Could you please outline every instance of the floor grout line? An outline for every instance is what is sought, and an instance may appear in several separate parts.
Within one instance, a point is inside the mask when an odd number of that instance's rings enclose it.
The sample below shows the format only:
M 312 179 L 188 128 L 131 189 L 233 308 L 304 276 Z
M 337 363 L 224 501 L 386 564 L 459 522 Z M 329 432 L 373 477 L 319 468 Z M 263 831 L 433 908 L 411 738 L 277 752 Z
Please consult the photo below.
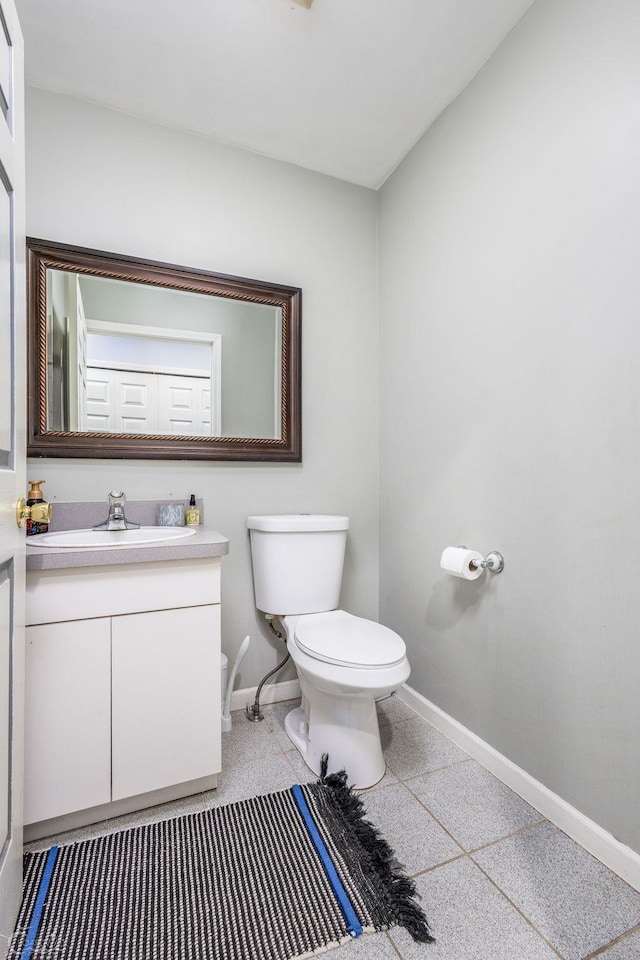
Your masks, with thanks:
M 533 922 L 506 893 L 498 884 L 482 867 L 473 857 L 469 856 L 470 861 L 474 864 L 511 906 L 534 931 L 553 951 L 560 960 L 566 960 L 565 955 L 561 953 L 555 946 L 538 928 Z
M 404 960 L 403 956 L 399 948 L 393 939 L 390 935 L 388 930 L 385 935 L 388 943 L 389 943 L 397 956 L 400 960 Z
M 414 880 L 426 875 L 432 873 L 440 868 L 464 859 L 470 859 L 466 851 L 462 851 L 461 853 L 448 859 L 426 868 L 411 875 L 410 878 Z
M 422 799 L 413 792 L 406 782 L 403 782 L 403 785 L 416 800 L 438 825 L 461 850 L 465 854 L 469 853 L 460 842 L 442 822 L 427 806 L 422 800 Z M 457 857 L 452 859 L 458 859 Z
M 463 759 L 454 761 L 448 764 L 446 764 L 416 773 L 411 773 L 409 776 L 403 777 L 394 770 L 391 762 L 385 761 L 388 767 L 399 780 L 405 782 L 427 776 L 445 770 L 451 769 L 457 766 L 467 763 L 472 763 L 476 762 L 470 756 Z
M 542 816 L 539 820 L 523 826 L 515 830 L 496 839 L 467 850 L 470 856 L 494 846 L 504 841 L 529 831 L 541 825 L 550 822 Z
M 617 937 L 593 952 L 585 956 L 582 960 L 594 960 L 613 947 L 621 943 L 622 943 L 636 933 L 640 931 L 640 924 L 637 924 Z

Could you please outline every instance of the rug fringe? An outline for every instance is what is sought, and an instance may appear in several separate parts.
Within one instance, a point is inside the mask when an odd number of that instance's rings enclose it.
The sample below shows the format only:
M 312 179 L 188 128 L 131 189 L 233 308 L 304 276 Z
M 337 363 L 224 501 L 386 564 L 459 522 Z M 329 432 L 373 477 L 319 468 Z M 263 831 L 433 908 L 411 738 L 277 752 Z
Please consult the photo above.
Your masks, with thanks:
M 415 901 L 419 897 L 414 881 L 398 870 L 395 853 L 376 827 L 366 819 L 364 803 L 347 782 L 347 774 L 344 770 L 327 775 L 328 763 L 328 755 L 324 754 L 321 759 L 320 782 L 331 789 L 334 799 L 352 828 L 363 848 L 370 856 L 373 868 L 385 885 L 390 897 L 390 906 L 394 913 L 398 924 L 405 927 L 415 941 L 425 943 L 435 942 L 425 914 Z

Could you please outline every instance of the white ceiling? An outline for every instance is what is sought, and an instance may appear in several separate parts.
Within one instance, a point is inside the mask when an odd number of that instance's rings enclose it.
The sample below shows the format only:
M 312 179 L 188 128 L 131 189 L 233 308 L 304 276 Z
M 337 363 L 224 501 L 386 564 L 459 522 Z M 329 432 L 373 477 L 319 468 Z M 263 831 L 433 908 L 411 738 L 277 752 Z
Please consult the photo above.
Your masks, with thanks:
M 315 0 L 310 11 L 288 0 L 33 0 L 16 0 L 25 38 L 27 83 L 78 97 L 373 188 L 380 185 L 451 100 L 462 90 L 534 0 Z

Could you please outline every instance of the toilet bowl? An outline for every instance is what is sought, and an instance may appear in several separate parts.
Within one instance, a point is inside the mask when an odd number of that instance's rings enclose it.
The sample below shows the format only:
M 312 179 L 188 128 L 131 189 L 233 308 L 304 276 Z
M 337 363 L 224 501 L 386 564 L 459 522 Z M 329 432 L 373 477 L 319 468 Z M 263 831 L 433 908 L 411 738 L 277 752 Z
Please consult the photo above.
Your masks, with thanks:
M 297 668 L 302 694 L 302 705 L 288 714 L 285 720 L 285 730 L 311 770 L 319 775 L 323 754 L 329 757 L 329 772 L 346 769 L 350 784 L 363 789 L 377 783 L 385 772 L 375 701 L 393 693 L 409 678 L 410 670 L 404 643 L 398 635 L 378 623 L 360 618 L 341 610 L 331 612 L 282 618 L 288 650 Z
M 291 515 L 279 516 L 249 517 L 256 607 L 281 624 L 287 647 L 298 673 L 302 695 L 302 705 L 287 714 L 284 729 L 310 769 L 319 775 L 323 756 L 328 755 L 328 772 L 346 770 L 349 783 L 358 788 L 370 787 L 383 777 L 385 769 L 375 702 L 395 691 L 409 678 L 410 668 L 403 639 L 385 626 L 338 609 L 348 518 L 340 516 Z

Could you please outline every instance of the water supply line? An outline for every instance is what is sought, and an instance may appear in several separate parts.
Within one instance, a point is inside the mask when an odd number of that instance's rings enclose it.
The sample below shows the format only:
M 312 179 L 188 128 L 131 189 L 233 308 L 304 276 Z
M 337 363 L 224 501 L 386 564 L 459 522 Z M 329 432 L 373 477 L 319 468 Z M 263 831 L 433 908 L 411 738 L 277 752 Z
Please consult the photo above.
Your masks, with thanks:
M 286 656 L 279 664 L 263 677 L 257 688 L 255 699 L 253 704 L 247 703 L 246 708 L 246 714 L 248 719 L 253 722 L 258 722 L 264 720 L 264 715 L 261 710 L 260 705 L 260 695 L 263 687 L 267 680 L 279 671 L 287 662 L 290 658 L 290 654 L 287 652 Z M 283 634 L 276 630 L 272 621 L 272 615 L 265 615 L 269 627 L 273 634 L 280 640 L 284 640 Z

